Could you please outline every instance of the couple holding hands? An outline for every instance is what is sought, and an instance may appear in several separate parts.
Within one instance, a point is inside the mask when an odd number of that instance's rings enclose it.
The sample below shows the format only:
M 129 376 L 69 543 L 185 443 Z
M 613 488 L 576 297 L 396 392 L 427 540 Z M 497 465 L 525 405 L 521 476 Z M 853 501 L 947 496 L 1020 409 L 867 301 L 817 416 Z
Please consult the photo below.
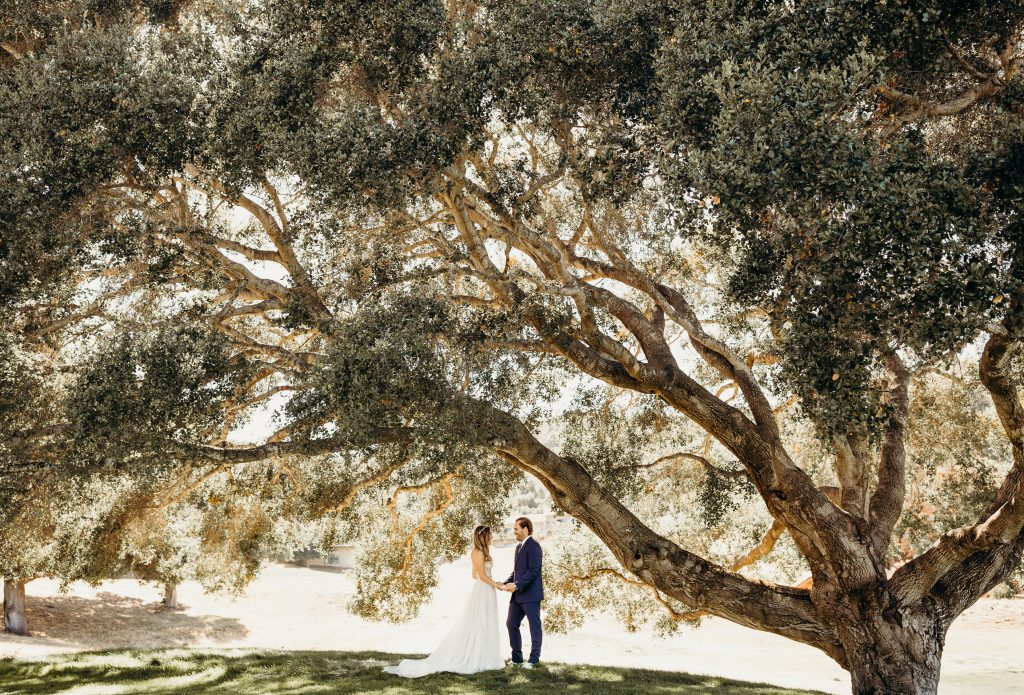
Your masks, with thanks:
M 506 624 L 512 653 L 511 660 L 513 664 L 532 669 L 539 661 L 542 638 L 540 603 L 543 599 L 542 566 L 543 553 L 540 544 L 532 537 L 533 525 L 527 517 L 518 517 L 512 529 L 518 542 L 515 552 L 513 569 L 504 583 L 495 582 L 491 576 L 493 561 L 490 554 L 491 532 L 488 526 L 477 526 L 473 533 L 472 576 L 476 580 L 462 615 L 434 652 L 424 659 L 407 659 L 394 666 L 384 667 L 385 672 L 405 677 L 417 677 L 443 671 L 467 674 L 504 667 L 495 590 L 511 592 Z M 529 623 L 531 642 L 530 658 L 524 663 L 520 627 L 524 616 Z

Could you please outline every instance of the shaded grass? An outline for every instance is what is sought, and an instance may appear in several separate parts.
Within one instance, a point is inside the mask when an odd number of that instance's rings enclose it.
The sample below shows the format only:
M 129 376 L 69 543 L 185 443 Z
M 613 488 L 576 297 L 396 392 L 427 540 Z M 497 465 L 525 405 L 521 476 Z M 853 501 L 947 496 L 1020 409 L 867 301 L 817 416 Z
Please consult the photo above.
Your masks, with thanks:
M 668 695 L 695 695 L 712 692 L 724 695 L 804 695 L 812 692 L 682 673 L 637 669 L 551 663 L 530 671 L 510 668 L 467 676 L 445 673 L 412 680 L 382 673 L 381 668 L 406 656 L 375 652 L 344 652 L 209 650 L 164 649 L 160 650 L 119 650 L 55 656 L 46 661 L 0 660 L 0 695 L 38 694 L 111 695 L 123 693 L 173 694 L 198 693 L 236 693 L 246 695 L 269 693 L 392 693 L 462 695 L 552 695 L 560 692 L 601 695 L 652 693 Z

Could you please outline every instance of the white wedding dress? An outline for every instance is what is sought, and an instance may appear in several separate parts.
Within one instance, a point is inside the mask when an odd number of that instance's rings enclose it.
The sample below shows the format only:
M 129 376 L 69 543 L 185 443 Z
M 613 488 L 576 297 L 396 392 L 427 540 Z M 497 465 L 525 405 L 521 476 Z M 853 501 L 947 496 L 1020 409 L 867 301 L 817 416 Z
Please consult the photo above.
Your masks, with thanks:
M 404 659 L 397 665 L 383 667 L 385 672 L 408 678 L 415 678 L 438 672 L 452 672 L 462 674 L 470 674 L 482 671 L 505 668 L 501 650 L 500 625 L 498 615 L 496 589 L 479 579 L 475 579 L 469 598 L 459 620 L 434 651 L 425 659 Z M 485 565 L 485 573 L 490 579 L 493 562 L 489 560 Z

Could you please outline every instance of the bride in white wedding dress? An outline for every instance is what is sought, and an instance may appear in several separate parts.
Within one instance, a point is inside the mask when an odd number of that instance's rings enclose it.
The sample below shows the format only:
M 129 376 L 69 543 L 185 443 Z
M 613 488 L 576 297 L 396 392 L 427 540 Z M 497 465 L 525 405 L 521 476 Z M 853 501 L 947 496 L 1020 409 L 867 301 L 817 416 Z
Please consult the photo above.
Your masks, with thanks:
M 491 576 L 492 561 L 489 551 L 491 532 L 488 526 L 477 526 L 473 534 L 474 547 L 471 557 L 473 570 L 472 575 L 475 581 L 466 605 L 460 618 L 434 651 L 425 659 L 404 659 L 397 665 L 383 667 L 385 672 L 409 678 L 415 678 L 438 672 L 452 672 L 462 674 L 470 674 L 504 667 L 504 660 L 501 653 L 501 638 L 495 589 L 505 589 L 504 585 L 494 582 Z

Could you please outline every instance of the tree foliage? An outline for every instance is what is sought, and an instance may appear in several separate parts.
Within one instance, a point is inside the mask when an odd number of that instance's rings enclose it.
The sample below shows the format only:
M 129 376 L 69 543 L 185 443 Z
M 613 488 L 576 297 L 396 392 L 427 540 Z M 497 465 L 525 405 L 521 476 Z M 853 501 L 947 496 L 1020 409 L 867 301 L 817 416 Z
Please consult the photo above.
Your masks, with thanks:
M 703 611 L 817 646 L 851 671 L 856 691 L 933 692 L 946 628 L 959 613 L 1018 567 L 1024 543 L 1022 408 L 1015 359 L 1021 327 L 1022 19 L 1020 3 L 832 0 L 825 3 L 622 0 L 325 3 L 302 0 L 97 4 L 70 0 L 37 6 L 17 3 L 1 25 L 5 55 L 0 76 L 2 298 L 24 341 L 39 339 L 30 317 L 42 317 L 69 349 L 68 378 L 43 431 L 29 426 L 5 437 L 46 471 L 114 471 L 193 491 L 208 481 L 265 474 L 279 506 L 252 517 L 244 503 L 230 507 L 260 535 L 264 518 L 335 518 L 366 544 L 356 610 L 380 618 L 407 618 L 436 579 L 433 562 L 464 550 L 472 522 L 499 517 L 521 471 L 540 479 L 559 508 L 590 528 L 615 560 L 610 570 L 650 595 L 627 619 L 656 603 L 671 616 Z M 685 527 L 699 520 L 664 514 L 681 500 L 706 503 L 705 527 L 738 517 L 728 502 L 748 493 L 762 500 L 768 540 L 787 534 L 813 578 L 802 586 L 751 580 Z M 990 409 L 956 410 L 956 392 L 930 410 L 924 375 L 972 359 L 1001 429 L 985 428 Z M 912 486 L 931 470 L 980 483 L 970 515 L 928 512 Z M 277 431 L 247 446 L 228 438 L 248 412 L 277 402 Z M 568 402 L 558 443 L 547 447 L 533 433 Z M 928 428 L 972 431 L 954 448 L 937 445 Z M 690 465 L 689 474 L 665 475 L 671 462 Z

